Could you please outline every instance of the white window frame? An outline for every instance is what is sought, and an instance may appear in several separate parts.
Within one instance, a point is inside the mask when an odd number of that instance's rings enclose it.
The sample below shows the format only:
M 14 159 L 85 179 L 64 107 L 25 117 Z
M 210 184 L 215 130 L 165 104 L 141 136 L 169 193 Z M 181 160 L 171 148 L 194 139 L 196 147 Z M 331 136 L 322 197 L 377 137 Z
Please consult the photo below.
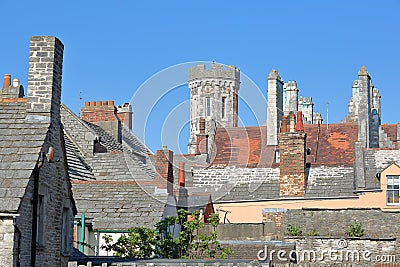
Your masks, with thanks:
M 400 205 L 400 176 L 398 175 L 386 175 L 386 202 L 388 206 L 396 206 Z

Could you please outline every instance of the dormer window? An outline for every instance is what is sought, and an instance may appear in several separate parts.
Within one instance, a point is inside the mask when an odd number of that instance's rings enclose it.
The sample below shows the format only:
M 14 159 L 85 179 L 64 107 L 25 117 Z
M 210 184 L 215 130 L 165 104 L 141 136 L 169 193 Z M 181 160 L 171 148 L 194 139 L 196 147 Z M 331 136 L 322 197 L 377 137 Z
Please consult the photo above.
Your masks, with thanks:
M 396 175 L 388 175 L 386 176 L 387 182 L 387 204 L 390 205 L 400 205 L 399 197 L 400 193 L 399 184 L 400 179 L 399 178 L 400 176 Z

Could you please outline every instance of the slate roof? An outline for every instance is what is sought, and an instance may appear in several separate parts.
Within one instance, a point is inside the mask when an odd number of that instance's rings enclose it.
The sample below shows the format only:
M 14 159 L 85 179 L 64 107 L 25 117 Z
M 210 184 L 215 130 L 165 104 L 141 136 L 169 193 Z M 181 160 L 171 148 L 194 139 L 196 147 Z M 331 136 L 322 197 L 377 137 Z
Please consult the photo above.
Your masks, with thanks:
M 395 146 L 395 149 L 399 149 L 397 136 L 398 132 L 398 125 L 396 124 L 382 124 L 381 126 L 384 131 L 388 136 L 391 141 L 392 141 Z
M 232 166 L 252 168 L 257 167 L 271 167 L 276 166 L 274 163 L 274 156 L 275 146 L 266 146 L 266 126 L 254 127 L 218 128 L 216 132 L 214 149 L 213 153 L 211 166 L 222 166 L 220 167 Z M 345 124 L 341 124 L 319 125 L 321 126 L 308 124 L 304 125 L 305 131 L 307 135 L 306 143 L 306 147 L 311 149 L 311 153 L 307 158 L 307 162 L 314 166 L 352 166 L 354 162 L 354 145 L 357 140 L 358 126 L 350 123 Z
M 155 171 L 154 166 L 148 158 L 150 151 L 129 129 L 122 129 L 122 145 L 99 126 L 82 120 L 64 105 L 61 110 L 62 121 L 65 128 L 64 133 L 68 167 L 68 171 L 72 180 L 72 188 L 79 213 L 84 213 L 95 229 L 102 230 L 125 230 L 134 226 L 153 227 L 155 223 L 161 220 L 164 215 L 174 215 L 174 209 L 167 208 L 176 205 L 173 197 L 168 197 L 166 190 L 156 190 Z M 106 150 L 101 153 L 94 153 L 90 147 L 96 138 Z
M 24 194 L 34 167 L 35 168 L 39 153 L 45 140 L 49 125 L 49 121 L 40 116 L 36 116 L 28 115 L 26 111 L 26 99 L 18 98 L 12 99 L 0 99 L 0 199 L 1 203 L 0 208 L 0 212 L 17 212 L 21 200 Z
M 167 203 L 167 194 L 154 195 L 154 186 L 148 185 L 140 185 L 133 181 L 72 181 L 75 200 L 79 211 L 85 213 L 85 216 L 92 221 L 94 229 L 101 230 L 125 230 L 135 226 L 153 227 L 162 217 Z

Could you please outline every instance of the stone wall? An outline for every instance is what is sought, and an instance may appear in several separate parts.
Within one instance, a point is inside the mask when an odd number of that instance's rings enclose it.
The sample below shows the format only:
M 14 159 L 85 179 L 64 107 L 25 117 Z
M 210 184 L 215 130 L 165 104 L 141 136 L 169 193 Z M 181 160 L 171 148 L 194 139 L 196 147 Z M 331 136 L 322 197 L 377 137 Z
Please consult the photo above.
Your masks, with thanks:
M 350 209 L 330 210 L 308 209 L 301 209 L 297 210 L 288 210 L 284 213 L 283 226 L 281 232 L 282 237 L 286 234 L 286 230 L 289 225 L 299 225 L 303 235 L 306 235 L 315 230 L 319 235 L 326 236 L 345 236 L 346 232 L 350 224 L 357 222 L 361 223 L 367 237 L 379 238 L 396 237 L 400 236 L 400 213 L 396 212 L 385 212 L 378 209 Z
M 193 169 L 193 185 L 196 187 L 211 187 L 217 189 L 219 189 L 229 184 L 233 185 L 240 184 L 260 184 L 264 182 L 273 181 L 279 181 L 279 168 L 244 168 L 229 167 L 221 169 L 219 168 L 201 169 Z
M 297 262 L 296 266 L 308 266 L 312 267 L 317 266 L 329 266 L 343 264 L 347 266 L 372 266 L 375 264 L 389 264 L 392 262 L 398 262 L 400 256 L 397 249 L 396 251 L 396 243 L 395 239 L 381 239 L 359 238 L 349 238 L 345 239 L 325 237 L 308 237 L 304 238 L 288 239 L 288 241 L 296 243 L 296 258 Z
M 0 252 L 0 267 L 4 267 L 13 266 L 13 259 L 14 235 L 14 229 L 13 220 L 12 218 L 0 217 L 0 245 L 1 243 Z

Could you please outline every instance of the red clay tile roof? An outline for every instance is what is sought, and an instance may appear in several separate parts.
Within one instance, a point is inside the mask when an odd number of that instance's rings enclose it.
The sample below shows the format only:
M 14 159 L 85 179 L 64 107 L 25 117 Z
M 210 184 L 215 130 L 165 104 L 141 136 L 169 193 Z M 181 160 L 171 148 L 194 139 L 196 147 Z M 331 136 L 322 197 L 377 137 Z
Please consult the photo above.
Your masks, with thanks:
M 381 124 L 383 131 L 387 134 L 389 138 L 394 144 L 396 149 L 400 148 L 398 147 L 397 132 L 398 131 L 397 124 L 383 124 L 382 126 Z
M 218 128 L 216 133 L 211 166 L 216 167 L 225 167 L 230 166 L 254 168 L 255 167 L 275 167 L 274 156 L 275 146 L 266 146 L 266 126 L 255 127 Z M 308 163 L 318 166 L 322 165 L 329 166 L 353 166 L 354 160 L 354 145 L 357 140 L 358 130 L 357 125 L 350 123 L 344 123 L 340 124 L 330 124 L 327 128 L 326 124 L 319 125 L 304 125 L 307 134 L 306 147 L 310 149 L 311 153 L 307 158 Z

